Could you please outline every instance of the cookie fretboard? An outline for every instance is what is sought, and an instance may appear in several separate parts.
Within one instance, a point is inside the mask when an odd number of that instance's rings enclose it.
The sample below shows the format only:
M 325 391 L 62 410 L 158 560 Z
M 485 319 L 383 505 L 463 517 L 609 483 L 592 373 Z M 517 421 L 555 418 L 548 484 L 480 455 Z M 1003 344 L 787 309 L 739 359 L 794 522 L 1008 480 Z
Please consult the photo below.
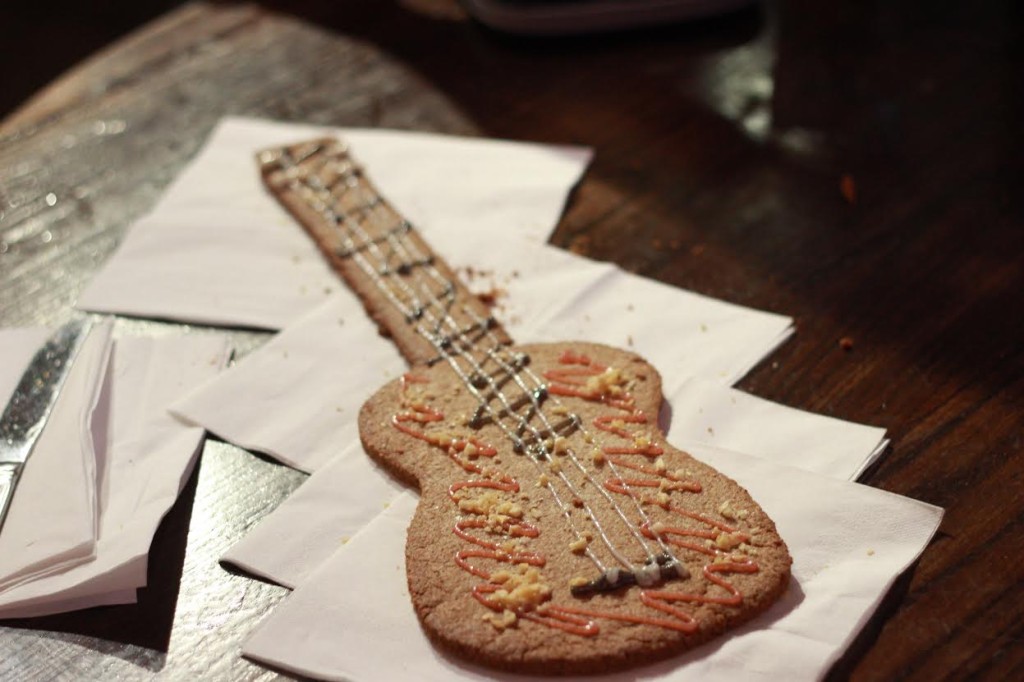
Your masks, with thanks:
M 258 158 L 265 183 L 304 226 L 333 265 L 363 301 L 369 313 L 385 333 L 393 337 L 401 353 L 413 365 L 443 361 L 447 355 L 464 352 L 476 354 L 511 344 L 511 340 L 484 304 L 461 283 L 441 257 L 434 253 L 413 227 L 376 189 L 339 140 L 327 138 L 261 152 Z
M 547 384 L 528 367 L 529 357 L 510 348 L 511 340 L 484 303 L 472 294 L 399 212 L 381 195 L 349 154 L 347 147 L 336 139 L 328 138 L 264 151 L 257 156 L 265 184 L 309 232 L 334 267 L 363 301 L 369 314 L 394 341 L 411 365 L 448 363 L 479 404 L 472 420 L 476 426 L 488 419 L 501 427 L 517 451 L 532 451 L 541 456 L 550 455 L 546 441 L 556 436 L 569 434 L 580 425 L 570 417 L 548 417 L 541 407 L 547 396 Z

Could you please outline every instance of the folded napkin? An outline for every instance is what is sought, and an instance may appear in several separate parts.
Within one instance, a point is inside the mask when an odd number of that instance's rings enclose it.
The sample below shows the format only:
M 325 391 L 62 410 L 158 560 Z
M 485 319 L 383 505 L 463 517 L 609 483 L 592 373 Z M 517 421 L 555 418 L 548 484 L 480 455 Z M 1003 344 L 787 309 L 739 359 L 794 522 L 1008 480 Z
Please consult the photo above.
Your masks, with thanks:
M 90 490 L 98 516 L 89 555 L 22 581 L 0 593 L 0 617 L 29 617 L 107 604 L 135 602 L 136 588 L 146 584 L 147 557 L 153 534 L 189 476 L 202 440 L 202 429 L 182 423 L 167 413 L 166 405 L 185 389 L 219 371 L 227 357 L 227 346 L 222 336 L 196 335 L 149 338 L 122 337 L 110 343 L 110 323 L 96 325 L 73 368 L 72 374 L 29 462 L 11 511 L 22 528 L 12 536 L 34 547 L 50 535 L 80 519 L 54 515 Z M 55 479 L 54 473 L 65 473 L 80 448 L 71 447 L 82 441 L 92 444 L 98 466 L 88 474 L 70 481 Z M 41 340 L 24 332 L 0 332 L 0 348 L 31 353 Z M 0 537 L 0 558 L 26 557 L 24 547 L 5 546 L 7 527 Z M 73 390 L 78 373 L 92 376 L 93 392 Z M 45 442 L 55 448 L 57 466 L 48 463 Z M 79 415 L 91 409 L 90 429 L 82 429 Z
M 885 429 L 857 424 L 784 406 L 734 389 L 725 388 L 698 378 L 689 378 L 668 394 L 672 412 L 670 435 L 676 441 L 688 445 L 703 444 L 768 459 L 774 462 L 844 480 L 855 480 L 885 449 L 889 442 L 885 437 Z
M 689 380 L 667 396 L 673 416 L 668 434 L 672 441 L 691 451 L 710 445 L 736 451 L 840 479 L 850 479 L 885 446 L 884 430 L 788 408 L 709 381 Z M 222 560 L 260 577 L 291 588 L 301 585 L 316 569 L 405 490 L 365 454 L 355 434 L 339 454 L 318 469 L 297 490 L 224 555 Z
M 263 519 L 241 540 L 232 546 L 222 558 L 223 562 L 233 565 L 250 574 L 292 589 L 300 585 L 340 547 L 346 543 L 391 504 L 408 488 L 395 480 L 367 456 L 359 442 L 355 441 L 313 474 L 281 504 Z
M 936 530 L 943 514 L 937 508 L 879 490 L 707 446 L 691 448 L 698 457 L 739 480 L 774 519 L 794 558 L 792 583 L 781 601 L 760 617 L 731 634 L 671 660 L 626 672 L 585 678 L 607 680 L 765 680 L 816 679 L 823 676 L 869 617 L 897 576 L 915 560 Z M 269 616 L 243 646 L 243 655 L 291 672 L 329 680 L 378 680 L 527 679 L 478 667 L 446 655 L 432 645 L 419 626 L 407 592 L 404 565 L 404 538 L 417 498 L 406 492 L 324 563 Z
M 668 386 L 692 375 L 723 383 L 735 381 L 791 333 L 790 318 L 735 306 L 631 275 L 607 264 L 598 264 L 552 247 L 513 237 L 494 237 L 500 248 L 478 259 L 471 286 L 503 290 L 494 311 L 521 342 L 575 339 L 613 342 L 643 354 L 661 370 Z M 354 420 L 363 402 L 388 380 L 399 376 L 407 367 L 388 340 L 381 337 L 354 295 L 341 290 L 222 375 L 197 388 L 172 407 L 175 414 L 241 446 L 264 453 L 298 469 L 313 472 L 358 438 Z M 494 253 L 504 254 L 504 265 L 490 262 Z
M 191 423 L 200 425 L 220 437 L 242 447 L 267 454 L 288 465 L 304 471 L 314 471 L 359 438 L 355 422 L 361 404 L 381 385 L 404 372 L 406 365 L 391 343 L 381 338 L 353 294 L 339 292 L 216 378 L 212 378 L 187 393 L 171 406 L 172 413 Z
M 108 361 L 111 325 L 107 322 L 93 326 L 82 343 L 48 420 L 28 460 L 13 498 L 6 522 L 0 534 L 0 599 L 19 586 L 91 560 L 95 554 L 99 513 L 96 486 L 97 471 L 102 471 L 105 453 L 93 443 L 92 424 L 95 418 Z M 31 359 L 50 333 L 45 330 L 0 330 L 0 342 L 6 362 L 0 365 L 0 397 L 6 405 Z
M 199 155 L 175 181 L 151 213 L 132 228 L 121 247 L 82 293 L 76 305 L 81 309 L 209 323 L 279 329 L 321 301 L 325 295 L 341 287 L 307 236 L 263 189 L 254 159 L 255 150 L 326 134 L 342 134 L 384 193 L 433 242 L 435 227 L 451 228 L 482 243 L 491 234 L 514 233 L 537 242 L 542 241 L 558 220 L 570 188 L 576 183 L 591 157 L 587 149 L 464 138 L 408 132 L 350 129 L 342 130 L 229 117 L 218 126 Z

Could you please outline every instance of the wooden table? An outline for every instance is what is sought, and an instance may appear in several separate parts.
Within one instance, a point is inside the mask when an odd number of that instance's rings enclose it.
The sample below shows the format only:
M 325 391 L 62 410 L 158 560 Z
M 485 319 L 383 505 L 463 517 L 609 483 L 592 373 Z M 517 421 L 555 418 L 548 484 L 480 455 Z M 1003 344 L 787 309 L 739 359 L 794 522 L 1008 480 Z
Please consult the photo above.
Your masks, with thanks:
M 798 334 L 739 384 L 755 394 L 796 407 L 886 427 L 894 443 L 863 482 L 947 508 L 941 530 L 918 564 L 903 578 L 832 676 L 862 679 L 1024 677 L 1024 481 L 1021 460 L 1024 375 L 1024 212 L 1022 208 L 1024 92 L 1019 9 L 1008 0 L 960 10 L 952 3 L 784 2 L 710 21 L 614 36 L 550 40 L 513 39 L 485 31 L 444 0 L 289 4 L 291 16 L 265 7 L 192 4 L 168 14 L 68 73 L 0 125 L 0 320 L 6 326 L 56 321 L 67 315 L 79 290 L 197 149 L 220 116 L 240 114 L 331 124 L 392 127 L 591 145 L 597 154 L 552 242 L 683 288 L 796 317 Z M 137 604 L 0 625 L 0 679 L 267 679 L 277 675 L 238 657 L 239 643 L 285 591 L 223 570 L 215 558 L 300 483 L 302 476 L 222 443 L 210 442 L 197 472 L 154 540 L 149 581 Z M 239 342 L 252 348 L 264 337 L 237 332 Z M 156 329 L 162 323 L 124 320 L 121 325 Z

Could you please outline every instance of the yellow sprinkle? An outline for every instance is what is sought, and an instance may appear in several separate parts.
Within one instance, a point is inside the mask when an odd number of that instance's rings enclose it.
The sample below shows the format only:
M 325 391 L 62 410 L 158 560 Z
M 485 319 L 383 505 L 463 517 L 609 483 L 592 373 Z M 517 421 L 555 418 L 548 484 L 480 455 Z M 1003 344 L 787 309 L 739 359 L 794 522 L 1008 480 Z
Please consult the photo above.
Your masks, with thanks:
M 518 617 L 512 610 L 506 609 L 499 615 L 492 613 L 481 616 L 483 620 L 491 623 L 497 630 L 504 630 L 516 624 Z
M 723 550 L 730 550 L 740 545 L 744 540 L 745 536 L 740 533 L 736 533 L 732 534 L 728 533 L 720 533 L 715 541 L 715 546 Z

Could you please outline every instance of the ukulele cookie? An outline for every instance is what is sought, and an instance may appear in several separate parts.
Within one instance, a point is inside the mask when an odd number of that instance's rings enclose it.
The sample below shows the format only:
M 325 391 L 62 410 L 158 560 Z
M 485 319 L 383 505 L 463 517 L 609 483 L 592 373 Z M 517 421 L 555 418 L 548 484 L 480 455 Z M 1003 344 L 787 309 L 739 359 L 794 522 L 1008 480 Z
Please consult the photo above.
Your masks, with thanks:
M 366 452 L 422 494 L 408 533 L 406 562 L 410 596 L 424 630 L 438 646 L 479 663 L 521 673 L 569 674 L 602 671 L 651 662 L 693 648 L 756 616 L 778 599 L 788 583 L 791 559 L 771 520 L 740 485 L 666 442 L 656 420 L 663 400 L 659 373 L 637 354 L 582 341 L 518 346 L 413 229 L 378 192 L 339 141 L 324 138 L 259 154 L 265 184 L 299 221 L 411 364 L 405 376 L 382 387 L 362 408 L 358 423 Z

